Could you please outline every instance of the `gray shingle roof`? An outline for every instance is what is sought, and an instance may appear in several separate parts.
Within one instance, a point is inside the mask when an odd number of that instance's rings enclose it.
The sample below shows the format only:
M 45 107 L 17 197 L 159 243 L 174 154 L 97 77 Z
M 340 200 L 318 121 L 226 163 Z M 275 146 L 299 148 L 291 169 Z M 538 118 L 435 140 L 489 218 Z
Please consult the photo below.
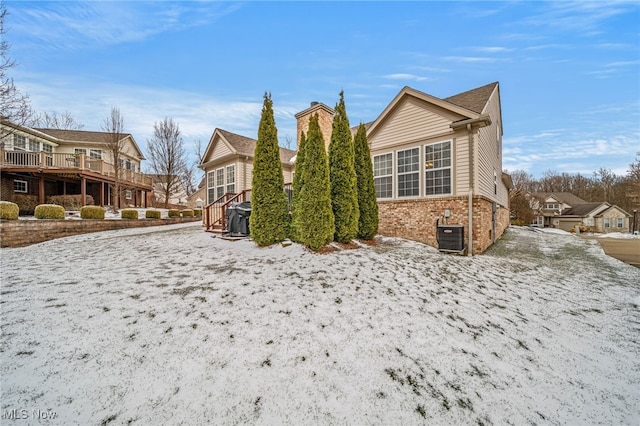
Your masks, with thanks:
M 239 135 L 222 129 L 217 129 L 225 139 L 235 149 L 238 154 L 253 157 L 257 141 L 254 139 Z M 289 163 L 292 157 L 296 155 L 296 151 L 290 150 L 280 147 L 280 158 L 282 163 Z
M 585 216 L 600 206 L 606 203 L 600 202 L 594 202 L 588 203 L 578 204 L 565 211 L 561 212 L 563 216 Z
M 47 129 L 40 128 L 34 128 L 34 130 L 41 132 L 60 140 L 65 141 L 74 142 L 105 143 L 108 134 L 110 133 L 102 132 L 75 130 Z M 121 133 L 121 139 L 131 135 L 128 133 Z
M 581 204 L 585 204 L 588 202 L 571 193 L 565 192 L 542 192 L 531 194 L 535 197 L 542 201 L 549 197 L 552 197 L 558 201 L 568 205 L 573 206 Z
M 445 101 L 478 113 L 482 113 L 483 110 L 495 88 L 498 84 L 498 82 L 494 82 L 484 86 L 460 93 L 443 99 Z

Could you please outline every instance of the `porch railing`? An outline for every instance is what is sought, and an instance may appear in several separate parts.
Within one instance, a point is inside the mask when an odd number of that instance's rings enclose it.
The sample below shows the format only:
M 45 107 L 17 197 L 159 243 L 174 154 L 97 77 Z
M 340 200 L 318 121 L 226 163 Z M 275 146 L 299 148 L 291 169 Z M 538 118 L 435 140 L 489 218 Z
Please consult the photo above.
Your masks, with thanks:
M 0 149 L 0 167 L 23 168 L 55 169 L 66 170 L 90 171 L 110 177 L 115 177 L 115 173 L 113 165 L 104 161 L 105 160 L 90 157 L 85 154 L 59 153 L 54 153 L 43 151 L 38 152 L 10 150 Z M 121 169 L 120 174 L 121 180 L 143 185 L 152 186 L 152 179 L 146 175 L 131 170 Z
M 220 197 L 204 207 L 203 218 L 206 232 L 216 228 L 219 229 L 226 229 L 226 209 L 231 203 L 249 201 L 251 200 L 251 189 L 247 189 L 237 194 L 233 193 L 226 193 Z M 284 190 L 287 196 L 289 212 L 291 210 L 291 206 L 293 191 L 292 184 L 287 182 L 284 186 Z
M 240 193 L 226 193 L 211 203 L 204 207 L 203 217 L 205 228 L 208 231 L 216 228 L 221 229 L 226 229 L 226 210 L 229 205 L 234 202 L 241 202 L 250 201 L 251 193 L 251 189 L 241 191 Z

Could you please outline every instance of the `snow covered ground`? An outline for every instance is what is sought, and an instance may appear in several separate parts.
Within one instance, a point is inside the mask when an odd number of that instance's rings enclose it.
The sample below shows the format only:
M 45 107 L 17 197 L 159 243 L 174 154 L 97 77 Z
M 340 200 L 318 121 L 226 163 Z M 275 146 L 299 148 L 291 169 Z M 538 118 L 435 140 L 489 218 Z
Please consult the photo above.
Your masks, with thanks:
M 14 249 L 1 249 L 1 395 L 3 419 L 24 416 L 34 424 L 458 424 L 638 424 L 640 420 L 640 270 L 605 255 L 596 241 L 511 227 L 500 241 L 484 255 L 471 258 L 443 254 L 425 245 L 400 239 L 380 238 L 377 245 L 319 255 L 306 252 L 301 246 L 258 248 L 250 241 L 227 242 L 204 232 L 198 223 L 87 234 Z M 56 417 L 38 421 L 38 413 Z

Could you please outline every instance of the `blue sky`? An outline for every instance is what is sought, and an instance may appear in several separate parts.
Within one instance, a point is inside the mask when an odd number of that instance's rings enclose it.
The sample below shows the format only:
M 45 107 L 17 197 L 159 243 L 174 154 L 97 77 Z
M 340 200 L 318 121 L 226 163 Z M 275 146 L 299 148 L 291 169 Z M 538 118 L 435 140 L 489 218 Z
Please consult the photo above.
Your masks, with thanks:
M 138 2 L 53 2 L 5 1 L 10 14 L 6 21 L 12 57 L 19 63 L 10 73 L 20 89 L 30 95 L 33 108 L 38 112 L 68 111 L 89 130 L 99 130 L 113 105 L 119 107 L 125 121 L 125 130 L 132 133 L 144 151 L 154 123 L 170 116 L 180 125 L 189 153 L 198 138 L 205 146 L 216 127 L 256 138 L 264 91 L 271 91 L 281 145 L 288 138 L 295 140 L 295 114 L 316 100 L 334 107 L 343 88 L 351 125 L 374 120 L 405 85 L 438 97 L 446 97 L 495 81 L 500 81 L 504 124 L 503 168 L 510 171 L 521 169 L 539 177 L 546 171 L 589 174 L 602 167 L 624 175 L 640 148 L 640 2 L 579 1 L 449 2 Z

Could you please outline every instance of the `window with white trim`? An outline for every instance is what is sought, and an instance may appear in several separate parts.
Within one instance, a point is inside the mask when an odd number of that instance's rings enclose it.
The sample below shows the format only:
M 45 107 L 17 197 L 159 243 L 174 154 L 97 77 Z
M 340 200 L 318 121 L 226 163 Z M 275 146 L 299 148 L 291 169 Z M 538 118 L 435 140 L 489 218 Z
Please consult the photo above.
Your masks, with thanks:
M 53 147 L 52 145 L 44 144 L 42 146 L 42 150 L 47 153 L 52 153 L 53 151 Z
M 97 159 L 101 160 L 103 155 L 103 151 L 100 149 L 90 149 L 89 154 L 90 158 L 95 159 Z
M 216 199 L 215 194 L 215 171 L 211 171 L 207 173 L 207 196 L 208 204 L 212 203 Z
M 35 152 L 39 152 L 40 150 L 40 145 L 39 141 L 29 138 L 28 141 L 28 147 L 29 151 Z
M 229 193 L 234 193 L 236 192 L 235 187 L 235 165 L 231 165 L 226 167 L 226 192 Z
M 392 198 L 393 194 L 393 156 L 391 152 L 387 154 L 378 155 L 373 157 L 374 183 L 376 194 L 376 198 Z
M 611 219 L 609 218 L 604 218 L 603 220 L 604 224 L 604 228 L 607 229 L 611 228 Z
M 624 226 L 624 218 L 616 218 L 616 227 L 619 228 L 623 228 Z
M 451 179 L 451 140 L 446 142 L 436 143 L 425 146 L 425 192 L 426 196 L 435 195 L 451 194 L 452 190 Z
M 224 191 L 224 168 L 221 168 L 216 170 L 216 198 L 219 198 L 223 196 L 225 192 Z
M 132 199 L 132 191 L 130 190 L 125 190 L 125 199 L 130 200 Z
M 420 192 L 419 189 L 419 161 L 420 157 L 419 148 L 414 148 L 397 152 L 397 197 L 403 197 L 418 196 Z
M 74 151 L 75 154 L 87 154 L 87 152 L 85 148 L 75 148 Z
M 26 137 L 22 135 L 14 134 L 13 137 L 13 146 L 14 150 L 25 151 L 27 147 L 26 142 Z
M 27 181 L 19 180 L 14 180 L 14 192 L 21 193 L 27 193 L 28 188 L 27 183 Z
M 556 203 L 546 203 L 544 207 L 545 209 L 554 210 L 559 210 L 560 208 L 560 204 Z

